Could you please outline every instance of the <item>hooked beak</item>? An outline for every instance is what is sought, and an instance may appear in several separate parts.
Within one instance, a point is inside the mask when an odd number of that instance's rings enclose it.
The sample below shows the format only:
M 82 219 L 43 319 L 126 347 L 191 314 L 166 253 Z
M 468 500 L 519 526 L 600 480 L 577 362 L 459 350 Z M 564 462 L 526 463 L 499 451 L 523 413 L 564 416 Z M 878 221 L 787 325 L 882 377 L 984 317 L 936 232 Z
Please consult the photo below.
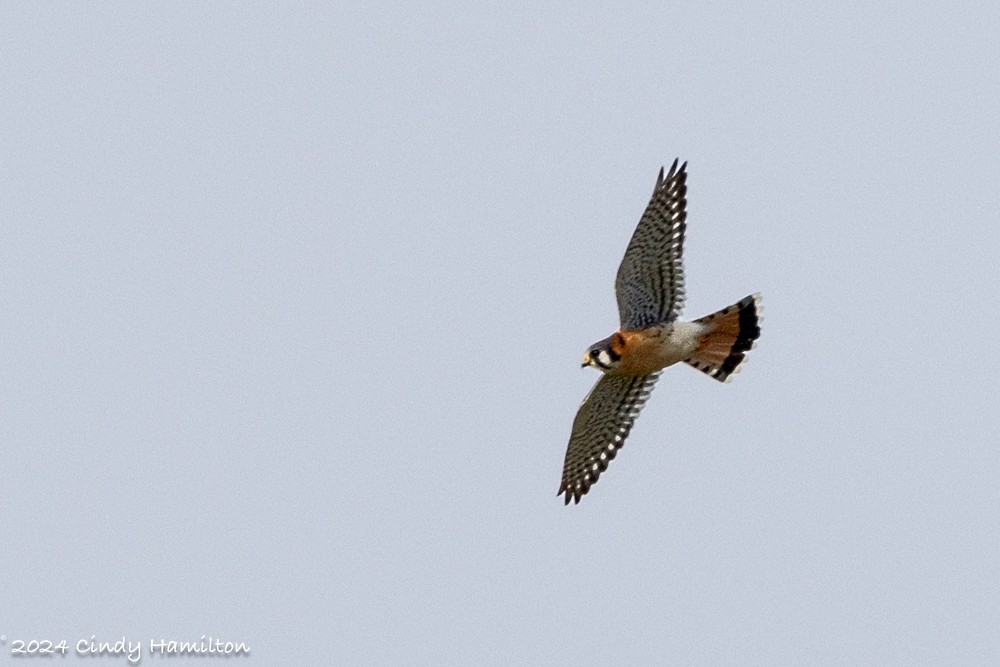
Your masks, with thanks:
M 582 365 L 581 363 L 581 368 L 585 368 L 593 364 L 589 356 L 585 356 Z

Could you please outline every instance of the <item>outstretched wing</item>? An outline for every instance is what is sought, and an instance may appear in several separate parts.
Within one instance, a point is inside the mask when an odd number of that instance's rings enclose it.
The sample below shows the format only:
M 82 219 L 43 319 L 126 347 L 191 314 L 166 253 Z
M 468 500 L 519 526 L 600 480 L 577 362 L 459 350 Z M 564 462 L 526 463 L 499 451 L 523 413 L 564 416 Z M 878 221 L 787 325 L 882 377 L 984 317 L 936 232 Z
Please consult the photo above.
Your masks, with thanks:
M 686 226 L 686 162 L 678 168 L 676 159 L 666 177 L 661 169 L 652 197 L 632 237 L 618 271 L 615 285 L 622 329 L 639 329 L 678 318 L 684 303 L 684 280 L 682 259 L 683 245 Z
M 604 375 L 596 384 L 581 405 L 575 418 L 565 460 L 561 484 L 557 495 L 565 494 L 565 503 L 569 504 L 571 498 L 577 503 L 606 469 L 624 443 L 640 411 L 645 404 L 661 373 L 637 377 Z

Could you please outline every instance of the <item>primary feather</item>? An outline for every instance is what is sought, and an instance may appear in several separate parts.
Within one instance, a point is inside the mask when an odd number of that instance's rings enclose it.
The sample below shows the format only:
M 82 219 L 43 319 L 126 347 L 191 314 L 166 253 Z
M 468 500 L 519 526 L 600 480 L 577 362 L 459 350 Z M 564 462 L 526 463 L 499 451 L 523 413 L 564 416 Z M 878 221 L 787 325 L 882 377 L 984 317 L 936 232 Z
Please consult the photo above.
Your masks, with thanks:
M 683 309 L 685 292 L 682 255 L 686 223 L 686 163 L 679 165 L 676 159 L 666 176 L 661 169 L 652 197 L 631 239 L 618 271 L 615 286 L 619 309 L 621 329 L 626 330 L 640 329 L 659 323 L 675 320 Z

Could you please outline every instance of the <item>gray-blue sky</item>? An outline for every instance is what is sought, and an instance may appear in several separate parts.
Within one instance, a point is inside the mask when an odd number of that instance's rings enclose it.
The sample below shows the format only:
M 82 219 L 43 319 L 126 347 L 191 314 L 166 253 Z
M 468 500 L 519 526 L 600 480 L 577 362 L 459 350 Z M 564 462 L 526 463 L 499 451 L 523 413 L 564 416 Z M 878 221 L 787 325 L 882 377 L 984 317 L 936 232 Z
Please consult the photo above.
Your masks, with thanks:
M 794 6 L 648 3 L 628 8 L 578 3 L 431 6 L 184 4 L 6 5 L 0 12 L 0 342 L 0 434 L 4 463 L 0 633 L 10 638 L 197 638 L 205 634 L 251 643 L 254 664 L 836 664 L 993 663 L 1000 657 L 1000 442 L 995 385 L 1000 191 L 1000 11 L 995 3 Z M 766 305 L 762 340 L 741 375 L 724 387 L 685 367 L 666 372 L 619 458 L 579 507 L 565 508 L 555 495 L 571 419 L 597 375 L 578 367 L 583 348 L 616 328 L 613 274 L 661 166 L 678 156 L 689 161 L 688 317 L 703 315 L 759 289 Z

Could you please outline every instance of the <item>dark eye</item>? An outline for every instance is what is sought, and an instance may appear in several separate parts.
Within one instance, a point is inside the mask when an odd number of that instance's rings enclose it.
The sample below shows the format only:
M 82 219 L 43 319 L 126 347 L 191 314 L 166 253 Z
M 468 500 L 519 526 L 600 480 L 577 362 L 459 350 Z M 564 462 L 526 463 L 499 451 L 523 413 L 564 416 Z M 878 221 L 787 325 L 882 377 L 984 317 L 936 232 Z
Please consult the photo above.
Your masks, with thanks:
M 599 351 L 598 349 L 594 349 L 589 352 L 589 356 L 590 356 L 594 358 L 598 357 Z

